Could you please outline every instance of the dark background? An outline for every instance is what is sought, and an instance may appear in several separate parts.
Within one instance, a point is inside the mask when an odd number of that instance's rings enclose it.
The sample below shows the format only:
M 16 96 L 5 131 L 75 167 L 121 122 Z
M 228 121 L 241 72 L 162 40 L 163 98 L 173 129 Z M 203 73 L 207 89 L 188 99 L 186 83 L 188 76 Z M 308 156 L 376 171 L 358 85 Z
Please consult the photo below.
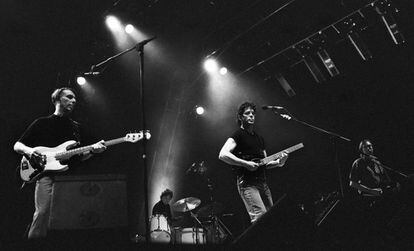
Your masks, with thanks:
M 39 116 L 53 113 L 50 95 L 54 88 L 70 85 L 78 91 L 78 105 L 73 117 L 83 124 L 93 138 L 109 139 L 122 136 L 127 132 L 141 129 L 141 115 L 138 84 L 138 58 L 135 51 L 110 64 L 101 76 L 90 81 L 88 86 L 83 89 L 75 84 L 75 74 L 87 71 L 90 66 L 120 51 L 105 25 L 104 18 L 107 13 L 113 13 L 126 23 L 130 22 L 150 36 L 157 36 L 146 55 L 145 90 L 146 124 L 152 135 L 147 147 L 150 178 L 150 203 L 156 202 L 160 191 L 167 187 L 174 189 L 174 201 L 189 196 L 200 198 L 206 204 L 209 196 L 204 177 L 184 175 L 191 163 L 204 160 L 208 168 L 207 174 L 215 183 L 214 198 L 225 206 L 224 211 L 235 215 L 222 219 L 237 236 L 246 226 L 247 216 L 236 189 L 234 176 L 228 166 L 216 159 L 221 146 L 236 127 L 235 116 L 239 104 L 248 99 L 259 105 L 282 105 L 299 119 L 350 138 L 352 142 L 336 141 L 342 179 L 347 192 L 347 177 L 353 160 L 358 156 L 357 145 L 361 139 L 368 138 L 374 142 L 376 155 L 386 164 L 402 172 L 412 173 L 413 160 L 409 157 L 412 153 L 413 93 L 412 53 L 414 37 L 412 19 L 414 7 L 411 1 L 395 0 L 394 4 L 400 11 L 395 17 L 407 43 L 395 45 L 378 16 L 372 15 L 368 25 L 361 35 L 373 55 L 373 60 L 363 61 L 348 40 L 340 39 L 326 47 L 341 74 L 322 83 L 316 83 L 303 63 L 289 65 L 265 64 L 241 75 L 239 73 L 270 55 L 284 49 L 347 15 L 370 1 L 291 1 L 287 7 L 250 29 L 255 24 L 288 1 L 183 1 L 179 0 L 165 1 L 90 1 L 3 1 L 1 8 L 0 75 L 0 135 L 2 164 L 0 171 L 0 190 L 1 240 L 20 240 L 33 211 L 32 187 L 19 191 L 20 180 L 14 173 L 20 158 L 12 149 L 14 143 L 29 124 Z M 334 164 L 334 146 L 330 137 L 289 121 L 283 120 L 269 112 L 258 109 L 257 131 L 265 137 L 268 153 L 273 153 L 300 142 L 304 142 L 304 149 L 292 154 L 285 168 L 268 172 L 268 180 L 275 200 L 286 192 L 299 203 L 316 200 L 320 195 L 339 190 L 337 170 Z M 128 184 L 130 233 L 143 233 L 144 220 L 143 191 L 143 166 L 139 157 L 142 150 L 141 145 L 122 144 L 84 163 L 84 168 L 73 170 L 74 174 L 120 173 L 127 174 Z M 211 83 L 202 68 L 202 59 L 214 51 L 222 64 L 226 65 L 235 81 L 221 87 Z M 291 99 L 271 76 L 277 71 L 281 71 L 297 93 Z M 206 109 L 205 116 L 196 116 L 193 111 L 194 105 L 203 105 Z

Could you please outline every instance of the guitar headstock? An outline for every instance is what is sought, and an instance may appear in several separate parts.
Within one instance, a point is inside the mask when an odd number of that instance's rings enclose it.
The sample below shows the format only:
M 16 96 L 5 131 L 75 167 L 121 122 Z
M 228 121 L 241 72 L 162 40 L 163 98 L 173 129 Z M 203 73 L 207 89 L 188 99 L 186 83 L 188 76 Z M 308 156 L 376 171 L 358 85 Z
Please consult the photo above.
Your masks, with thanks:
M 149 130 L 142 130 L 136 133 L 128 133 L 124 138 L 124 140 L 128 142 L 135 143 L 141 140 L 145 137 L 147 140 L 151 138 L 151 134 L 150 134 Z
M 286 114 L 280 114 L 281 117 L 288 120 L 292 119 L 292 117 L 290 115 Z

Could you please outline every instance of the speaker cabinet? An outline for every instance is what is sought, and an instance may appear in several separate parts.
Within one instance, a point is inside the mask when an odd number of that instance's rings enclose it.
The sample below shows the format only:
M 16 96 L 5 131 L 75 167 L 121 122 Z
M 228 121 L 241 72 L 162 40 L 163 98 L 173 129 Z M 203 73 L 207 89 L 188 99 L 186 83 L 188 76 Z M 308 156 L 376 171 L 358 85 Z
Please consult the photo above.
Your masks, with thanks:
M 73 229 L 110 228 L 127 226 L 127 211 L 126 180 L 125 175 L 119 175 L 107 174 L 105 175 L 65 176 L 56 176 L 52 192 L 52 197 L 49 224 L 49 228 L 54 230 Z
M 299 205 L 285 195 L 267 212 L 244 232 L 232 243 L 232 247 L 235 250 L 262 250 L 290 249 L 297 250 L 312 248 L 312 237 L 315 231 L 315 227 L 313 221 L 301 209 Z

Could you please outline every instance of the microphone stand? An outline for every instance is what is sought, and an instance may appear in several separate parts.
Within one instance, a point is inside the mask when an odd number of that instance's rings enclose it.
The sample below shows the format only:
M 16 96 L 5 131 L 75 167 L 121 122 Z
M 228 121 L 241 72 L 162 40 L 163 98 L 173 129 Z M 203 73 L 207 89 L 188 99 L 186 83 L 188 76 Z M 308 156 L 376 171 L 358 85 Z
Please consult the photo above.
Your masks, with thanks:
M 310 128 L 314 130 L 322 133 L 327 135 L 331 137 L 333 146 L 334 146 L 334 164 L 337 170 L 338 174 L 339 185 L 340 187 L 341 197 L 344 198 L 344 190 L 342 178 L 341 171 L 339 164 L 338 156 L 337 141 L 338 139 L 343 141 L 350 142 L 351 142 L 351 139 L 345 137 L 338 134 L 318 127 L 300 120 L 292 116 L 287 110 L 286 108 L 281 109 L 286 111 L 286 113 L 282 113 L 277 110 L 281 110 L 279 109 L 272 109 L 274 113 L 283 118 L 288 120 L 292 120 L 296 122 L 297 123 Z
M 132 47 L 121 52 L 115 55 L 110 57 L 103 61 L 91 67 L 93 69 L 101 66 L 106 64 L 123 55 L 131 51 L 136 50 L 139 55 L 139 81 L 138 86 L 140 91 L 139 94 L 139 102 L 141 109 L 142 126 L 142 130 L 145 130 L 146 126 L 144 100 L 144 46 L 149 42 L 155 39 L 157 37 L 152 37 L 152 38 L 144 40 L 138 43 Z M 147 157 L 146 150 L 147 138 L 144 133 L 142 144 L 142 154 L 144 174 L 144 197 L 145 219 L 145 235 L 147 243 L 149 243 L 150 237 L 149 220 L 149 214 L 148 183 Z
M 371 159 L 372 161 L 380 166 L 385 169 L 391 172 L 398 174 L 403 177 L 405 178 L 409 178 L 410 176 L 406 174 L 391 168 L 392 167 L 389 167 L 383 164 L 377 160 L 375 159 Z

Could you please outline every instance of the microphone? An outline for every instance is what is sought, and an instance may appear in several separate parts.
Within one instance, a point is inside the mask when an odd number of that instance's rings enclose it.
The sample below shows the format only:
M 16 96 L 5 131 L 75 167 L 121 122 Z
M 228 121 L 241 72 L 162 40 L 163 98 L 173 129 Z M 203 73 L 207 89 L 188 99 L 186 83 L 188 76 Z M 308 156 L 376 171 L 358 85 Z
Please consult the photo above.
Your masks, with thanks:
M 138 43 L 137 45 L 142 46 L 155 39 L 156 39 L 156 36 L 153 37 L 148 39 L 146 39 Z
M 86 72 L 82 75 L 89 75 L 96 76 L 101 74 L 101 72 L 89 71 L 91 72 Z
M 263 111 L 264 110 L 271 109 L 281 110 L 285 108 L 281 106 L 262 106 Z

